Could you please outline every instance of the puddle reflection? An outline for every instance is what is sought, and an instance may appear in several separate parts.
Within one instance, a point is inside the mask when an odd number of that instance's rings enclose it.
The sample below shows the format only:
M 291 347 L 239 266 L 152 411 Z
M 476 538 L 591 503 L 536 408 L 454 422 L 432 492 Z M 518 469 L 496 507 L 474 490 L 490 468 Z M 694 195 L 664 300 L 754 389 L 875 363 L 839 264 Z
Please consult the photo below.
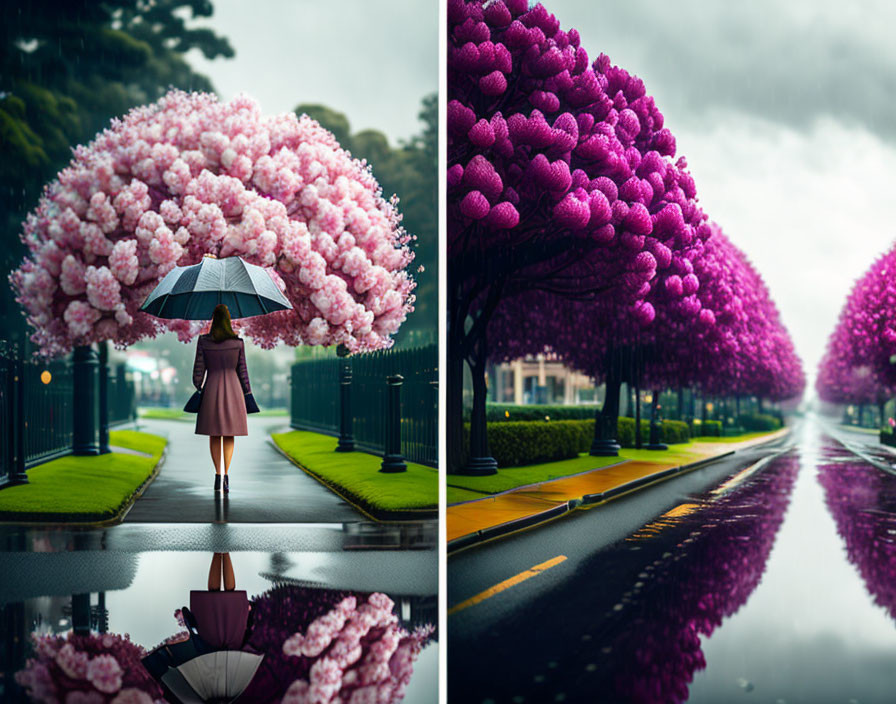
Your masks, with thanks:
M 320 580 L 320 565 L 333 558 L 284 553 L 147 553 L 62 552 L 27 556 L 40 568 L 25 574 L 10 589 L 5 578 L 0 593 L 3 622 L 1 700 L 94 703 L 235 701 L 239 703 L 322 700 L 400 702 L 408 692 L 408 701 L 437 702 L 436 593 L 402 592 L 400 578 L 391 579 L 387 590 L 356 589 L 351 584 L 368 586 L 369 576 L 345 577 L 337 588 Z M 401 556 L 378 555 L 388 571 L 401 572 Z M 368 571 L 364 560 L 345 570 Z M 364 556 L 342 555 L 343 563 Z M 66 567 L 85 566 L 68 574 Z
M 887 610 L 891 618 L 896 619 L 896 477 L 859 461 L 848 451 L 831 449 L 819 465 L 819 482 L 824 488 L 826 505 L 836 524 L 837 531 L 844 542 L 848 559 L 858 570 L 875 603 Z

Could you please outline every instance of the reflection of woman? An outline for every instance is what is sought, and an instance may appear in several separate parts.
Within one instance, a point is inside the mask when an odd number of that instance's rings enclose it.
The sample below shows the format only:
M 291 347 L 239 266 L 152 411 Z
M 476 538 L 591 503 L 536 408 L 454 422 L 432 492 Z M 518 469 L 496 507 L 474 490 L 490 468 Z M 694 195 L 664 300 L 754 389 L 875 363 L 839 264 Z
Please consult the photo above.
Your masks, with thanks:
M 199 636 L 212 649 L 236 650 L 241 648 L 246 635 L 250 607 L 246 591 L 236 591 L 233 567 L 229 553 L 214 553 L 211 564 L 208 579 L 208 591 L 190 591 L 190 611 L 195 621 Z
M 192 378 L 195 387 L 202 390 L 202 397 L 197 417 L 195 434 L 210 435 L 210 451 L 216 474 L 214 485 L 215 491 L 229 492 L 229 478 L 228 473 L 234 449 L 234 436 L 248 435 L 245 395 L 251 394 L 243 341 L 232 330 L 228 307 L 220 303 L 214 310 L 210 332 L 198 338 Z

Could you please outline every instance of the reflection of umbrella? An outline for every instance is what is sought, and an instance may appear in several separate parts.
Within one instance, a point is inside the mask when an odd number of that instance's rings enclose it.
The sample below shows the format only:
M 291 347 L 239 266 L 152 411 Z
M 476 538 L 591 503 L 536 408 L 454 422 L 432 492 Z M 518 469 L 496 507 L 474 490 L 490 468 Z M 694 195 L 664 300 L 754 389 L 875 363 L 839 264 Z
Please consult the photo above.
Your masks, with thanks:
M 270 275 L 264 268 L 246 263 L 239 256 L 222 259 L 207 256 L 197 265 L 175 268 L 168 273 L 145 300 L 140 310 L 164 319 L 211 320 L 215 305 L 226 304 L 233 318 L 245 318 L 293 308 Z
M 161 680 L 182 704 L 197 704 L 205 702 L 231 702 L 244 691 L 252 679 L 264 656 L 242 651 L 214 651 L 194 658 L 176 668 L 171 668 L 162 676 Z

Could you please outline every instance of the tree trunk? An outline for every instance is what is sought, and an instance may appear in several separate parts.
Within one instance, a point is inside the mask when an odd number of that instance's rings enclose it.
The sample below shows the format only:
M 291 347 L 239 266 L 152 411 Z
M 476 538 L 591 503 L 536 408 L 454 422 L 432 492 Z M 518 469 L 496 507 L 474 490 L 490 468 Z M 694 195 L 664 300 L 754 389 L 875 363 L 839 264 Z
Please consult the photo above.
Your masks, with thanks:
M 641 390 L 639 384 L 636 382 L 635 389 L 636 406 L 635 415 L 635 449 L 642 449 L 643 443 L 641 432 Z
M 447 473 L 457 473 L 461 471 L 465 459 L 463 449 L 464 442 L 463 411 L 463 375 L 464 359 L 456 340 L 452 340 L 449 335 L 447 347 L 446 436 Z
M 684 402 L 684 391 L 683 387 L 679 387 L 677 391 L 677 408 L 676 408 L 678 419 L 682 421 L 685 419 Z
M 605 388 L 605 398 L 601 408 L 595 415 L 595 433 L 590 452 L 591 456 L 617 456 L 620 447 L 616 440 L 619 414 L 621 382 L 621 371 L 615 351 L 611 348 L 607 354 L 607 370 Z
M 488 355 L 486 339 L 484 335 L 475 344 L 473 353 L 468 361 L 471 369 L 473 389 L 473 399 L 470 429 L 470 455 L 462 473 L 469 475 L 488 475 L 497 473 L 497 463 L 490 455 L 488 447 L 486 410 L 487 394 L 486 372 Z

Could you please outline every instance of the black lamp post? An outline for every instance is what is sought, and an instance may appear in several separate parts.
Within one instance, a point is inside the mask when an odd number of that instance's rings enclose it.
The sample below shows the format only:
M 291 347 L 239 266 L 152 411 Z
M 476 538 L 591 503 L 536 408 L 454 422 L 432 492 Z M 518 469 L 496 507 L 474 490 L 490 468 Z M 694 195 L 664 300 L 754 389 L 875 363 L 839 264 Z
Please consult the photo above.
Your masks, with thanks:
M 10 406 L 9 421 L 12 425 L 11 432 L 9 436 L 12 440 L 11 447 L 9 485 L 29 483 L 26 471 L 26 450 L 25 441 L 27 425 L 27 420 L 25 412 L 25 362 L 26 344 L 23 330 L 17 329 L 14 334 L 14 342 L 11 350 L 12 360 L 12 387 L 10 395 Z
M 355 449 L 353 433 L 353 417 L 351 403 L 352 373 L 352 364 L 348 348 L 341 343 L 337 349 L 337 355 L 340 360 L 340 434 L 335 452 L 351 452 Z
M 397 374 L 387 377 L 388 391 L 385 448 L 385 452 L 380 471 L 386 473 L 393 473 L 404 472 L 408 469 L 401 451 L 401 389 L 404 378 Z
M 99 365 L 98 372 L 98 395 L 99 431 L 99 453 L 104 454 L 112 452 L 109 445 L 109 388 L 108 341 L 98 343 L 99 350 L 98 361 Z
M 99 405 L 99 360 L 96 352 L 90 345 L 83 345 L 75 348 L 73 352 L 73 445 L 72 450 L 74 455 L 100 455 L 100 445 L 99 428 L 100 424 Z
M 661 442 L 661 424 L 658 417 L 660 408 L 659 399 L 659 391 L 655 390 L 653 395 L 652 402 L 649 443 L 646 447 L 647 450 L 664 450 L 668 449 L 667 445 Z

